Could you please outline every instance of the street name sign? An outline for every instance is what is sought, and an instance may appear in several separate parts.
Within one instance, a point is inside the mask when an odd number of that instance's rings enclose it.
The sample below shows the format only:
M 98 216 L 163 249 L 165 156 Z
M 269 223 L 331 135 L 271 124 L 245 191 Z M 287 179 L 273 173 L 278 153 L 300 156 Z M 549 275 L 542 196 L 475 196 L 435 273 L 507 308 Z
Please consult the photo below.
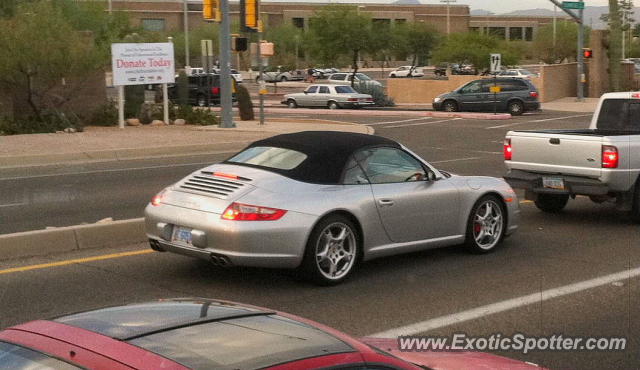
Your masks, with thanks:
M 562 8 L 565 9 L 572 9 L 581 10 L 585 8 L 584 2 L 576 1 L 563 1 L 562 4 Z

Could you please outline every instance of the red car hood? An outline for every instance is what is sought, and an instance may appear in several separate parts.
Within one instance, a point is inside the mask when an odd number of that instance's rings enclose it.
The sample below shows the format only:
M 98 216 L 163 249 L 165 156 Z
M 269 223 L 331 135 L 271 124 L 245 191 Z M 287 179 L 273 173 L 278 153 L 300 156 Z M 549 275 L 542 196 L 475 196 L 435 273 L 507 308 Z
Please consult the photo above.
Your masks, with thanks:
M 480 369 L 503 370 L 530 370 L 534 369 L 539 370 L 544 369 L 537 365 L 482 352 L 454 351 L 446 352 L 442 351 L 434 352 L 430 351 L 420 352 L 416 351 L 408 352 L 403 352 L 399 350 L 397 340 L 393 339 L 379 338 L 361 338 L 360 340 L 372 346 L 385 351 L 403 360 L 435 370 L 469 370 Z

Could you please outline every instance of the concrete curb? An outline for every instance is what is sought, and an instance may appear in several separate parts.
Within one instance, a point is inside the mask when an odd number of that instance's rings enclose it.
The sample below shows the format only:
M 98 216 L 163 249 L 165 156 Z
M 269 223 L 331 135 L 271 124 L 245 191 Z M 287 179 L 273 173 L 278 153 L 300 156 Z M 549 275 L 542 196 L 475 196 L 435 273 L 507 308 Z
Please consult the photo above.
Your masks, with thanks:
M 470 119 L 493 120 L 504 120 L 511 119 L 513 115 L 506 113 L 495 114 L 491 113 L 478 113 L 456 112 L 440 112 L 434 111 L 432 112 L 424 112 L 424 116 L 425 115 L 429 117 L 440 118 L 463 118 Z
M 143 242 L 147 240 L 144 228 L 144 218 L 104 222 L 93 224 L 64 227 L 0 235 L 0 260 L 47 255 L 55 253 L 66 252 L 94 248 L 103 248 Z

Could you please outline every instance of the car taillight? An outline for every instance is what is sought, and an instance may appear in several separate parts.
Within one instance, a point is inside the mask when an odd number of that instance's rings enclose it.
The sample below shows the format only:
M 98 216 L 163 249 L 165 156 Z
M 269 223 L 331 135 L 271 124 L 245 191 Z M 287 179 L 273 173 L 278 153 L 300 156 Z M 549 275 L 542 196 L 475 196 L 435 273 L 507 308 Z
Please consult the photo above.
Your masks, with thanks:
M 539 95 L 537 91 L 530 91 L 530 97 L 537 98 L 538 98 Z
M 220 93 L 220 88 L 218 87 L 213 87 L 211 91 L 212 91 L 212 94 L 217 95 Z
M 619 155 L 617 147 L 606 145 L 602 145 L 602 168 L 618 168 L 619 160 Z
M 243 204 L 235 202 L 228 206 L 220 218 L 227 220 L 240 221 L 272 221 L 280 219 L 286 214 L 286 210 Z
M 156 206 L 160 205 L 164 196 L 164 194 L 166 191 L 167 190 L 163 190 L 161 191 L 153 197 L 152 198 L 150 202 L 151 205 Z
M 352 102 L 356 102 L 359 100 L 356 98 L 348 98 L 347 101 Z
M 366 101 L 369 102 L 373 102 L 373 98 L 366 98 Z
M 504 160 L 511 160 L 513 151 L 511 144 L 511 140 L 510 138 L 506 138 L 504 141 L 503 147 L 504 151 Z

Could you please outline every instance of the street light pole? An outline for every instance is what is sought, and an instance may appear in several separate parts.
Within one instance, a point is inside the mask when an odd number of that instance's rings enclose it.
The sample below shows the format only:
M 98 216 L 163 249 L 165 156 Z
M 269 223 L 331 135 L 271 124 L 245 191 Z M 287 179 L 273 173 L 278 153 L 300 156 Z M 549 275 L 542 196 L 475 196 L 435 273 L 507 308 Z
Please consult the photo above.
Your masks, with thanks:
M 230 74 L 231 44 L 229 8 L 229 0 L 220 0 L 222 18 L 220 26 L 220 40 L 219 44 L 220 66 L 220 84 L 221 90 L 220 94 L 221 114 L 221 122 L 219 127 L 224 128 L 231 128 L 236 126 L 233 122 L 232 101 L 232 83 Z
M 447 15 L 446 14 L 447 32 L 447 36 L 451 33 L 450 22 L 450 3 L 454 3 L 458 0 L 440 0 L 441 3 L 446 3 Z
M 108 0 L 108 12 L 111 16 L 112 12 L 112 0 Z
M 185 50 L 185 70 L 189 65 L 190 67 L 190 59 L 189 40 L 189 36 L 188 15 L 188 0 L 184 0 L 184 28 Z

